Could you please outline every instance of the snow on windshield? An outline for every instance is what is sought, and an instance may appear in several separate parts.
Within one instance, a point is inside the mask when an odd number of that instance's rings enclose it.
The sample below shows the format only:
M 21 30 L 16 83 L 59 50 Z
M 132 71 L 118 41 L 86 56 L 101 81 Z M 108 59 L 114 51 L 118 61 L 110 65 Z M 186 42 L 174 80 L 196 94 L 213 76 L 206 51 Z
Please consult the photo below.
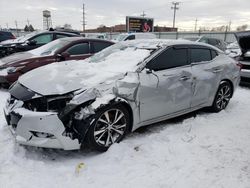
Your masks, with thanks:
M 75 77 L 76 75 L 83 74 L 89 78 L 86 81 L 86 77 L 82 81 L 83 83 L 88 85 L 93 83 L 96 84 L 106 80 L 106 78 L 109 78 L 121 73 L 125 73 L 131 71 L 135 71 L 139 63 L 143 61 L 147 57 L 149 56 L 152 50 L 143 49 L 139 49 L 139 48 L 120 45 L 118 48 L 114 47 L 110 47 L 109 49 L 99 53 L 94 56 L 90 59 L 86 60 L 86 62 L 79 61 L 74 64 L 74 69 L 67 74 L 66 77 Z

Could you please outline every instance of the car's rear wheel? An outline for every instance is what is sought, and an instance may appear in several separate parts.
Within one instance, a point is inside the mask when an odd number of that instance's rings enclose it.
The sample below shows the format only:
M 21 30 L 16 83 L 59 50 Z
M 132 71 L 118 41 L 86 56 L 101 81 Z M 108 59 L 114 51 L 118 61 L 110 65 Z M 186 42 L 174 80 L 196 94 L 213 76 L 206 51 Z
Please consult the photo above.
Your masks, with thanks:
M 215 112 L 218 112 L 226 108 L 233 94 L 233 89 L 230 83 L 226 81 L 224 82 L 222 82 L 222 83 L 219 87 L 217 92 L 212 106 L 211 105 L 211 110 Z
M 87 136 L 87 141 L 90 148 L 100 151 L 105 151 L 114 143 L 120 142 L 124 137 L 128 130 L 130 121 L 129 114 L 126 108 L 120 104 L 116 104 L 101 109 L 97 111 L 93 118 L 94 119 L 95 119 L 88 131 Z

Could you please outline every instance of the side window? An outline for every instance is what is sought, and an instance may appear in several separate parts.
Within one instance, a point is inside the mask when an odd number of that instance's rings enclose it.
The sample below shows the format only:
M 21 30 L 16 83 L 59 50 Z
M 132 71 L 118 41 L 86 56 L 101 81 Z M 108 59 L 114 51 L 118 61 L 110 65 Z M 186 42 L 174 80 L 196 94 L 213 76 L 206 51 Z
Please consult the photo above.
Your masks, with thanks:
M 199 41 L 199 42 L 208 43 L 208 39 L 204 37 L 202 37 Z
M 68 37 L 67 35 L 60 34 L 56 34 L 56 39 Z
M 193 62 L 197 63 L 198 62 L 209 61 L 211 60 L 211 56 L 210 51 L 209 49 L 205 49 L 199 48 L 201 49 L 197 48 L 193 48 L 192 50 L 191 48 L 191 54 L 190 52 L 191 59 L 191 63 L 195 63 Z
M 211 54 L 213 60 L 217 55 L 218 55 L 216 51 L 212 50 L 211 49 Z
M 134 40 L 135 39 L 135 35 L 131 35 L 129 36 L 124 40 Z
M 36 41 L 36 44 L 46 44 L 52 41 L 53 39 L 53 35 L 51 34 L 42 34 L 44 35 L 40 35 L 32 39 L 32 40 Z
M 188 55 L 187 49 L 180 49 L 170 48 L 163 52 L 155 58 L 148 63 L 146 67 L 155 71 L 160 70 L 162 70 L 177 67 L 181 66 L 188 65 Z
M 91 53 L 89 51 L 89 43 L 80 43 L 82 44 L 78 44 L 74 45 L 68 49 L 66 51 L 71 55 L 80 55 L 87 54 Z
M 93 53 L 96 53 L 111 45 L 111 43 L 101 42 L 92 42 L 93 46 Z
M 214 39 L 209 39 L 209 44 L 213 45 L 214 46 L 218 45 L 218 40 Z

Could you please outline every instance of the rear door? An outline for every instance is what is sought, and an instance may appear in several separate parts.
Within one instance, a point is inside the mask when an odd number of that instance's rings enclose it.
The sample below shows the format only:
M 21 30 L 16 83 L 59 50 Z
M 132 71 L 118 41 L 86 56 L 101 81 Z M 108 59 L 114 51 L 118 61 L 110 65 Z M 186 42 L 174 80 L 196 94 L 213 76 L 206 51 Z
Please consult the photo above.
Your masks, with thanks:
M 206 104 L 209 100 L 210 98 L 214 96 L 214 91 L 217 90 L 218 85 L 220 81 L 220 75 L 223 70 L 223 69 L 222 65 L 218 63 L 217 59 L 218 55 L 216 51 L 215 50 L 200 46 L 191 46 L 190 49 L 190 56 L 192 69 L 193 79 L 193 84 L 192 88 L 193 92 L 193 97 L 191 103 L 191 107 L 195 107 L 197 106 Z
M 188 56 L 188 49 L 183 46 L 169 48 L 163 51 L 149 62 L 145 68 L 151 71 L 144 70 L 139 74 L 140 84 L 138 91 L 138 95 L 140 103 L 140 115 L 141 121 L 145 121 L 171 114 L 190 108 L 191 101 L 192 95 L 191 89 L 192 79 L 191 67 L 189 63 Z

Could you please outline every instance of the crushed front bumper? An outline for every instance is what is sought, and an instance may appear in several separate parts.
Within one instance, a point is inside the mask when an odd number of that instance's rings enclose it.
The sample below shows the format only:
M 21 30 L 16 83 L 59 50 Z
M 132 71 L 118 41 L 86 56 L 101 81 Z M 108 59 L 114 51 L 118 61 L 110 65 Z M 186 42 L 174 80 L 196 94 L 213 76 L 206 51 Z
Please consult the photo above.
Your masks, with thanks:
M 71 150 L 80 149 L 80 142 L 76 139 L 72 140 L 71 138 L 65 135 L 65 127 L 61 121 L 58 117 L 57 113 L 43 112 L 35 112 L 22 108 L 11 109 L 5 106 L 4 110 L 5 116 L 10 129 L 15 138 L 16 142 L 25 145 L 48 148 L 54 148 L 67 150 Z

